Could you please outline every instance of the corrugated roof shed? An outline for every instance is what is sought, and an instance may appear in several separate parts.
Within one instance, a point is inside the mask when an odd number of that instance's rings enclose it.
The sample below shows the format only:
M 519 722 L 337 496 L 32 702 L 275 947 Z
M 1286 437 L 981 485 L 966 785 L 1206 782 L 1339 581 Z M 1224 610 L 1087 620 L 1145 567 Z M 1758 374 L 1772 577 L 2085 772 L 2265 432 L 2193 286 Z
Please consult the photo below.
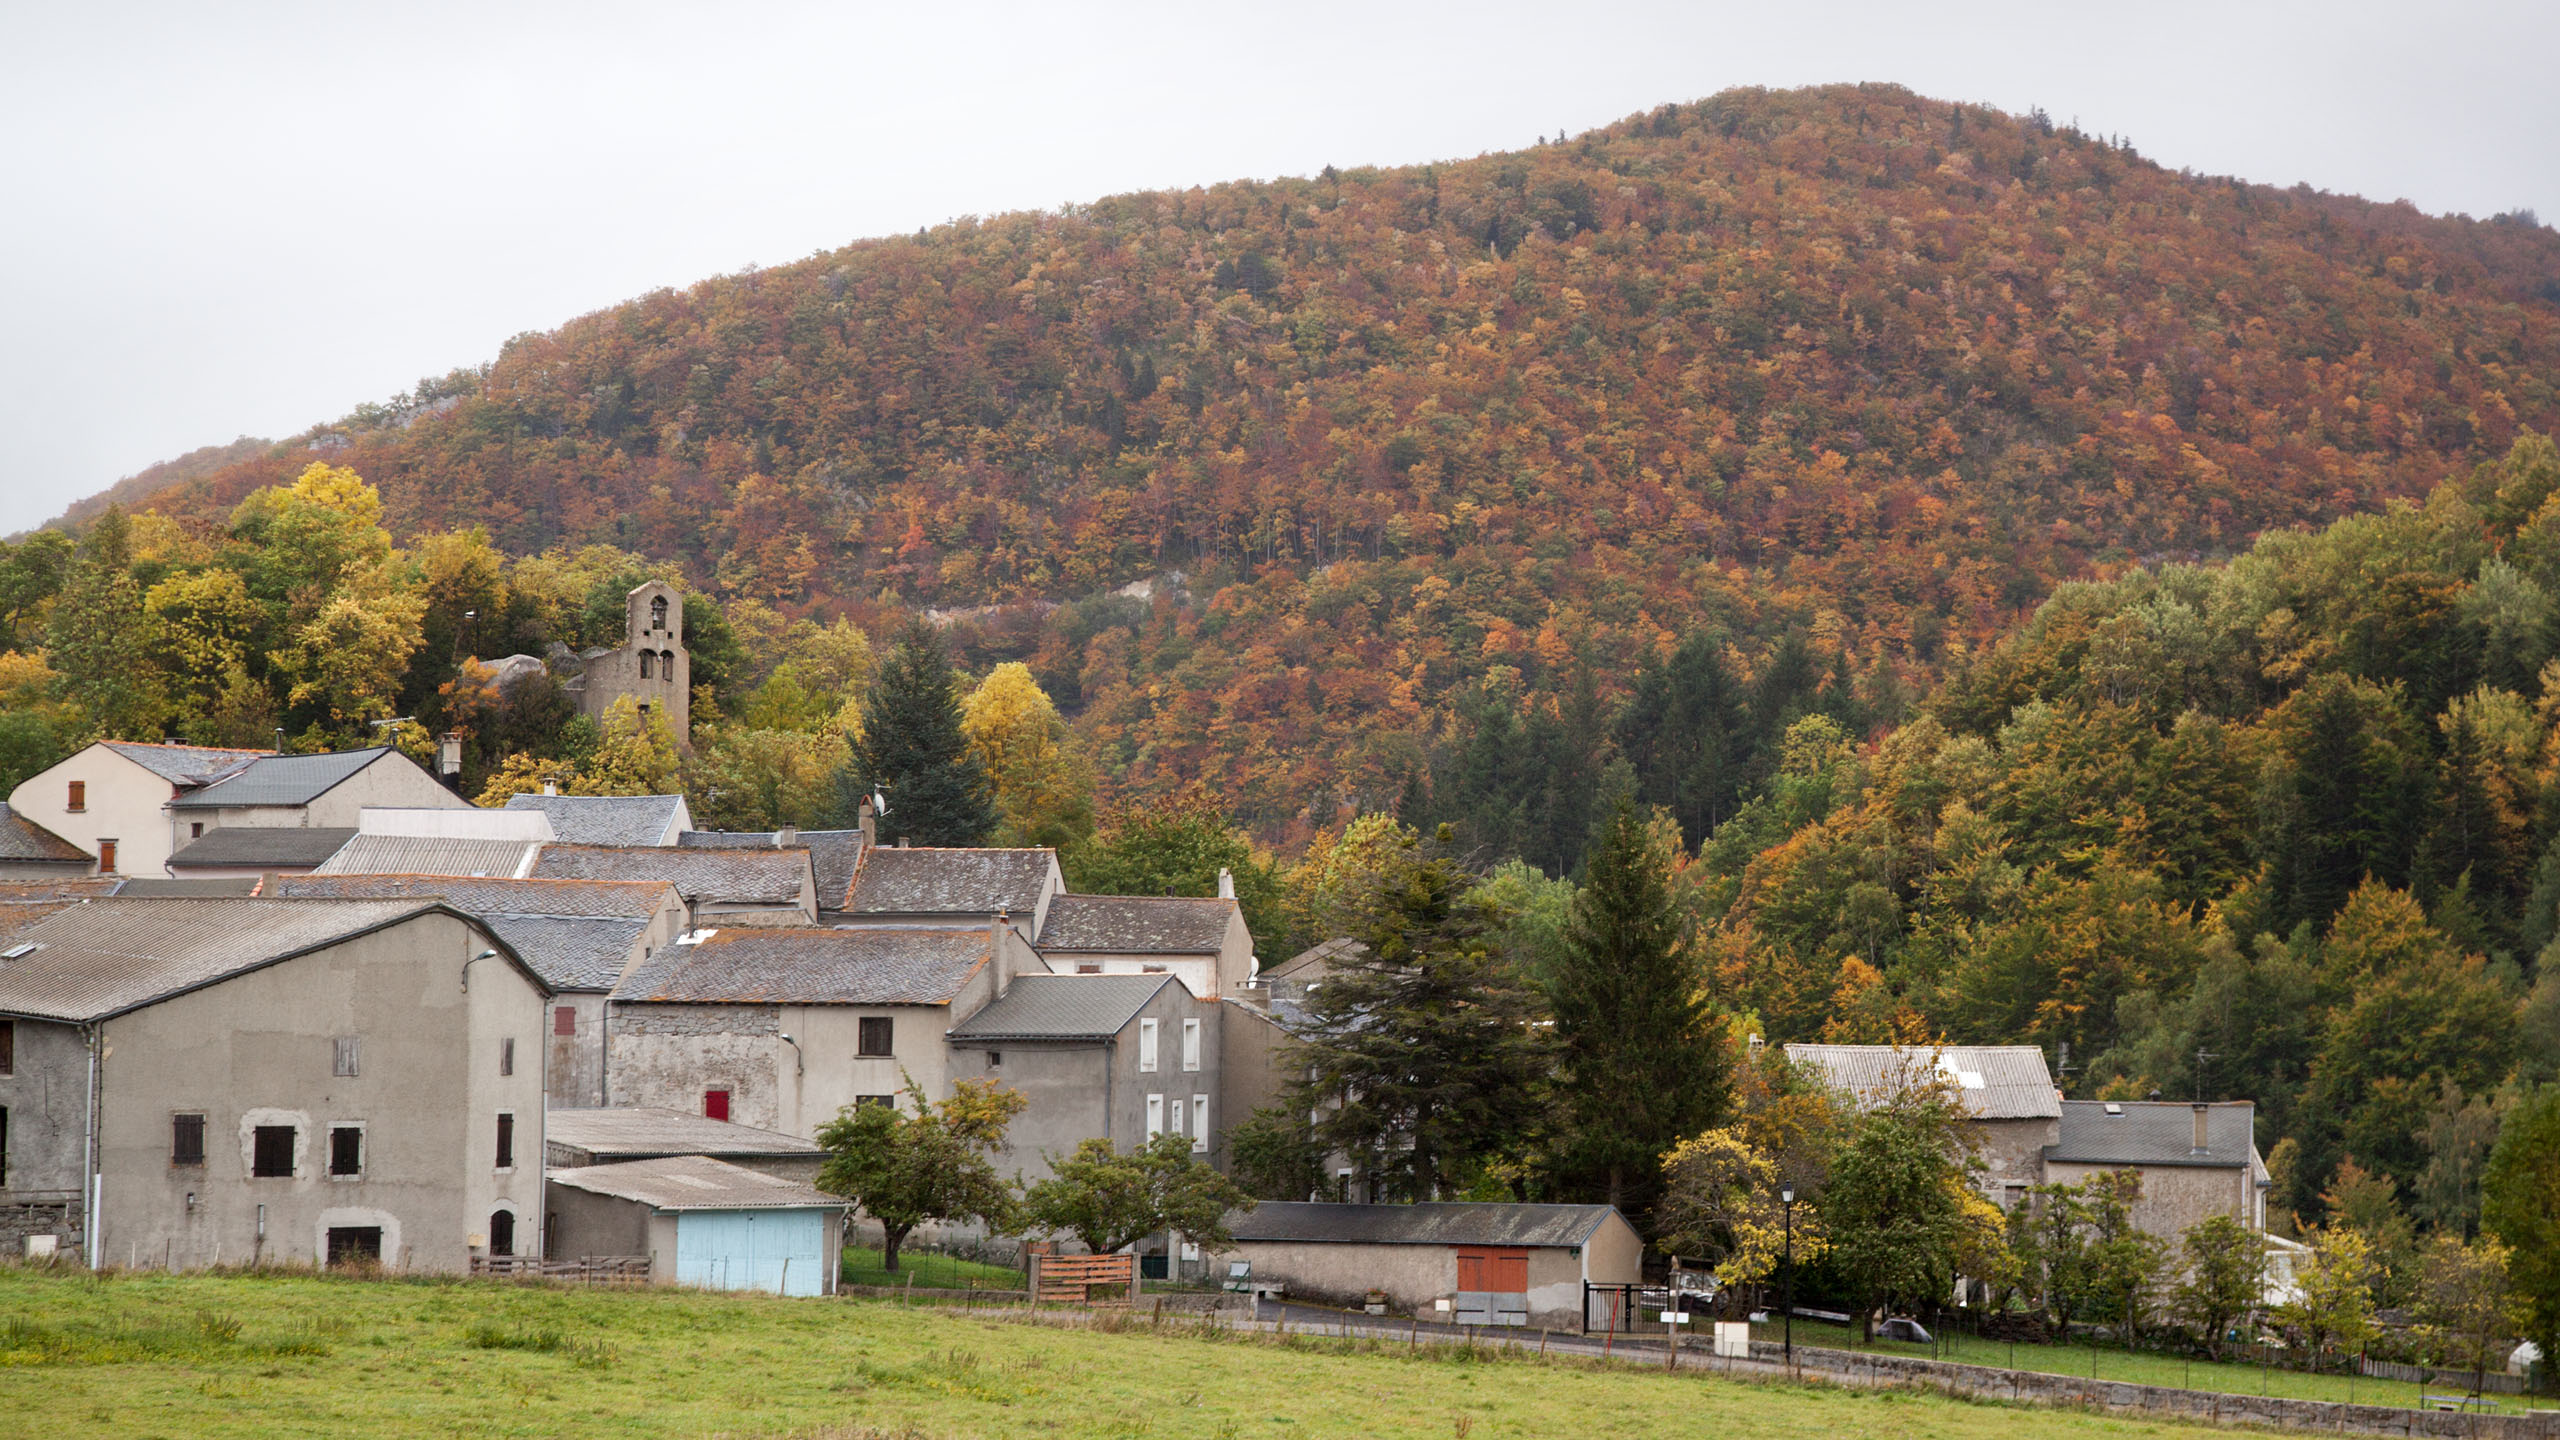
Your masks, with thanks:
M 268 893 L 287 898 L 443 898 L 467 913 L 652 918 L 671 904 L 667 882 L 631 882 L 489 879 L 460 876 L 408 874 L 314 875 L 278 876 Z
M 754 1209 L 847 1208 L 851 1202 L 804 1184 L 704 1157 L 686 1155 L 549 1171 L 547 1181 L 588 1192 L 630 1200 L 669 1211 Z
M 1980 1120 L 2051 1119 L 2061 1114 L 2061 1101 L 2041 1050 L 2034 1046 L 1979 1046 L 1907 1047 L 1860 1045 L 1790 1044 L 1784 1048 L 1789 1061 L 1816 1066 L 1830 1086 L 1861 1098 L 1888 1090 L 1904 1074 L 1924 1075 L 1934 1070 L 1952 1080 Z
M 1177 954 L 1214 954 L 1222 949 L 1238 909 L 1235 900 L 1223 899 L 1062 895 L 1052 898 L 1036 943 L 1042 951 Z
M 559 843 L 614 846 L 661 846 L 678 827 L 685 810 L 685 798 L 680 795 L 634 796 L 549 796 L 537 794 L 519 794 L 508 798 L 505 809 L 542 811 L 549 817 Z
M 674 884 L 687 900 L 757 903 L 797 903 L 813 882 L 809 854 L 805 849 L 759 850 L 571 846 L 545 845 L 532 871 L 536 877 L 619 881 L 656 880 Z
M 102 742 L 112 751 L 178 786 L 202 786 L 235 772 L 257 759 L 272 757 L 274 752 L 133 742 Z
M 1087 1040 L 1116 1036 L 1165 985 L 1175 983 L 1170 975 L 1113 976 L 1109 975 L 1061 976 L 1024 975 L 1014 978 L 1005 996 L 979 1010 L 951 1032 L 952 1040 Z
M 1252 1210 L 1228 1216 L 1230 1231 L 1238 1241 L 1449 1246 L 1570 1247 L 1583 1244 L 1617 1212 L 1607 1205 L 1522 1204 L 1497 1202 L 1439 1202 L 1371 1205 L 1299 1202 L 1264 1202 Z
M 167 863 L 173 868 L 190 868 L 256 866 L 271 868 L 306 868 L 322 864 L 358 834 L 353 827 L 227 826 L 211 830 L 177 850 Z
M 1051 849 L 939 848 L 873 848 L 859 860 L 843 909 L 860 916 L 1033 914 L 1049 887 L 1056 862 Z
M 975 929 L 833 929 L 744 927 L 720 929 L 697 942 L 666 946 L 614 990 L 617 1002 L 890 1005 L 947 1003 L 991 957 L 992 941 L 987 931 Z
M 0 961 L 0 1012 L 79 1022 L 106 1018 L 264 965 L 439 909 L 432 901 L 317 902 L 264 899 L 108 899 L 70 905 L 15 933 L 10 946 L 35 945 L 26 955 Z
M 2174 1102 L 2067 1101 L 2062 1103 L 2059 1142 L 2045 1150 L 2047 1160 L 2081 1164 L 2227 1168 L 2250 1166 L 2255 1159 L 2253 1103 L 2224 1102 L 2208 1105 L 2207 1152 L 2200 1155 L 2193 1152 L 2193 1106 Z
M 651 1107 L 550 1109 L 544 1115 L 545 1142 L 582 1150 L 601 1159 L 629 1160 L 677 1155 L 775 1157 L 799 1157 L 820 1154 L 820 1146 L 793 1135 L 708 1118 L 688 1111 Z
M 390 747 L 370 747 L 356 750 L 309 755 L 262 755 L 234 773 L 170 802 L 172 809 L 257 806 L 304 806 L 372 764 L 394 754 Z
M 490 913 L 479 917 L 518 954 L 555 991 L 610 991 L 620 979 L 651 922 L 645 919 Z
M 542 842 L 462 837 L 359 834 L 316 869 L 323 874 L 437 874 L 509 878 L 528 868 L 542 847 Z
M 0 803 L 0 859 L 15 862 L 57 862 L 69 866 L 88 866 L 94 858 L 75 845 Z

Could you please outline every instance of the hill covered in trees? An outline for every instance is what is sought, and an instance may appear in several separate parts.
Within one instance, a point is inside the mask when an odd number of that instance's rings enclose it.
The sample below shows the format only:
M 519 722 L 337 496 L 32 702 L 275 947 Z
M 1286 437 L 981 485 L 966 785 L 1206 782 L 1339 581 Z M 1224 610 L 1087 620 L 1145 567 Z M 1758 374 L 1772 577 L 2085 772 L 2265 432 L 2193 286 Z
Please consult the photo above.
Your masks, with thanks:
M 945 611 L 971 667 L 1021 658 L 1076 724 L 1108 786 L 1153 793 L 1204 780 L 1264 836 L 1287 840 L 1413 788 L 1470 704 L 1586 739 L 1640 666 L 1707 632 L 1788 718 L 1825 686 L 1885 721 L 1926 678 L 2010 628 L 2058 583 L 2237 551 L 2259 532 L 2410 497 L 2560 417 L 2560 237 L 2521 217 L 2481 221 L 2167 171 L 2116 143 L 2023 118 L 1874 86 L 1728 94 L 1658 109 L 1570 140 L 1472 160 L 1110 197 L 1060 212 L 972 219 L 650 296 L 508 344 L 497 359 L 163 490 L 146 502 L 217 540 L 243 499 L 324 457 L 376 484 L 394 537 L 479 526 L 510 556 L 610 545 L 677 572 L 719 601 L 881 631 L 901 612 Z

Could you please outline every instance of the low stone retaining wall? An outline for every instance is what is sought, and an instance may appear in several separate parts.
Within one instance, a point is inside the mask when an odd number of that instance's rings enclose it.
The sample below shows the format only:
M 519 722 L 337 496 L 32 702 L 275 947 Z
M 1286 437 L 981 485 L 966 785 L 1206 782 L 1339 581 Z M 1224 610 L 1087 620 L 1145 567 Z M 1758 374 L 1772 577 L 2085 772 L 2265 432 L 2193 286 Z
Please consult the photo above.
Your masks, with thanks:
M 2279 1429 L 2470 1440 L 2544 1440 L 2560 1436 L 2560 1414 L 2504 1415 L 2414 1409 L 2216 1393 L 1802 1346 L 1795 1347 L 1795 1371 L 1840 1383 L 1925 1388 L 1975 1398 L 2142 1413 L 2161 1417 Z M 1784 1348 L 1776 1343 L 1753 1342 L 1754 1370 L 1785 1373 Z

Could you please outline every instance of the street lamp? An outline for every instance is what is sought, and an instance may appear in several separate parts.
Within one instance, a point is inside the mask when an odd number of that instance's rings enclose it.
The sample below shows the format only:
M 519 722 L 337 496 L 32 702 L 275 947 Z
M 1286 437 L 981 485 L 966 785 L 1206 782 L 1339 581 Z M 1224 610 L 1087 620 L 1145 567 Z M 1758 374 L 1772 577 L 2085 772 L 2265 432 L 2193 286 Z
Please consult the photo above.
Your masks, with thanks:
M 1784 1321 L 1784 1358 L 1791 1370 L 1792 1364 L 1792 1209 L 1796 1197 L 1791 1186 L 1781 1190 L 1782 1210 L 1785 1229 L 1784 1267 L 1786 1276 L 1783 1293 Z

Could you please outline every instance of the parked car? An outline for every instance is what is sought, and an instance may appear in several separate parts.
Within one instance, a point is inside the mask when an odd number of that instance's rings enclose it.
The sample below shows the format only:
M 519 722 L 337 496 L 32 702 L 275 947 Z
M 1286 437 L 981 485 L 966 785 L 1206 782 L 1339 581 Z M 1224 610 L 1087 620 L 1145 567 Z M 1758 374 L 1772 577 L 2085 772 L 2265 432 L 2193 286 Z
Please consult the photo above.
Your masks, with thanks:
M 1884 1320 L 1875 1327 L 1874 1334 L 1878 1339 L 1906 1341 L 1917 1343 L 1933 1343 L 1933 1336 L 1916 1320 L 1905 1317 L 1892 1317 Z

